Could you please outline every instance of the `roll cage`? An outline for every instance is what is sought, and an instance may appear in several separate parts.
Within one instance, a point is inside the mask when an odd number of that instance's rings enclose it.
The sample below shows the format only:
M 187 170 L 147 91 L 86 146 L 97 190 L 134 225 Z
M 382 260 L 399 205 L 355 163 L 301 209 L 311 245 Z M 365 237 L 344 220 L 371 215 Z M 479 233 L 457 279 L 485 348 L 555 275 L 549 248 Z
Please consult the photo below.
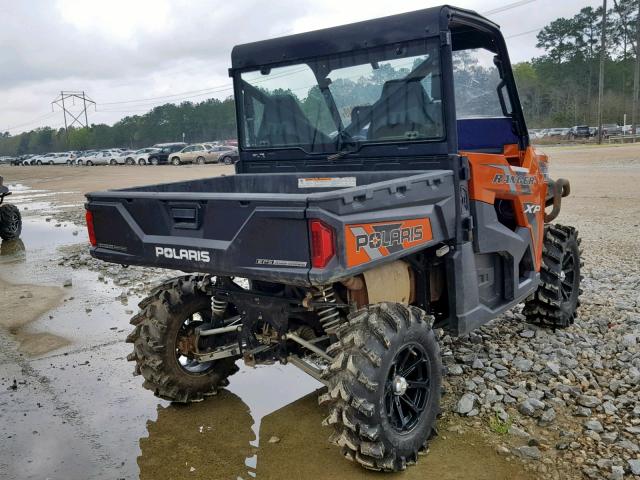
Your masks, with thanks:
M 292 165 L 295 169 L 316 170 L 338 158 L 345 170 L 378 168 L 409 169 L 448 168 L 460 170 L 458 154 L 461 150 L 491 151 L 505 143 L 516 143 L 522 151 L 530 144 L 505 42 L 498 25 L 472 11 L 447 6 L 443 6 L 326 29 L 237 46 L 233 49 L 230 76 L 234 79 L 235 99 L 242 98 L 243 81 L 240 75 L 244 72 L 287 66 L 341 53 L 366 50 L 424 39 L 436 39 L 439 45 L 444 135 L 436 140 L 387 142 L 383 144 L 366 143 L 355 149 L 347 149 L 339 155 L 330 155 L 343 151 L 341 142 L 365 123 L 371 114 L 366 112 L 357 124 L 352 124 L 338 136 L 335 151 L 309 152 L 287 146 L 254 146 L 245 149 L 243 128 L 239 128 L 239 172 L 276 171 L 286 165 Z M 497 93 L 503 115 L 500 119 L 468 121 L 459 121 L 456 117 L 452 56 L 453 51 L 482 48 L 494 53 L 494 61 L 501 78 Z M 330 95 L 325 95 L 335 121 L 342 125 Z M 238 125 L 243 124 L 243 107 L 236 108 Z M 494 135 L 497 131 L 499 136 L 493 142 L 479 139 Z M 418 74 L 412 71 L 405 80 Z M 322 79 L 317 76 L 318 84 L 322 87 Z M 277 160 L 279 165 L 274 165 L 272 160 Z

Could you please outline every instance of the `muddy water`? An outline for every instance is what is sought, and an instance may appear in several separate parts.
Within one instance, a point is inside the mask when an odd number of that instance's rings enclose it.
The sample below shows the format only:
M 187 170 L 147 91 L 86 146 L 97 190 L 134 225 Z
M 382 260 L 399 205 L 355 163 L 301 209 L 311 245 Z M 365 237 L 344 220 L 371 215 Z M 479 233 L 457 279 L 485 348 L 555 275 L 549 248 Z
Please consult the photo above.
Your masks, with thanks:
M 0 479 L 167 479 L 277 479 L 286 478 L 341 479 L 383 478 L 494 479 L 529 478 L 518 465 L 505 461 L 480 436 L 444 434 L 432 443 L 431 452 L 403 474 L 386 476 L 367 472 L 341 458 L 339 449 L 326 443 L 330 431 L 319 424 L 326 413 L 317 404 L 317 382 L 291 366 L 244 367 L 232 378 L 230 387 L 204 402 L 180 407 L 158 399 L 141 387 L 142 379 L 131 375 L 132 365 L 125 358 L 131 347 L 123 342 L 129 330 L 128 319 L 137 299 L 130 296 L 128 306 L 115 300 L 123 288 L 97 281 L 98 273 L 61 267 L 58 247 L 86 241 L 85 229 L 45 220 L 50 211 L 39 214 L 29 208 L 44 201 L 26 188 L 22 190 L 28 212 L 21 241 L 0 244 L 0 288 L 7 293 L 11 287 L 26 298 L 10 305 L 11 316 L 7 312 L 8 300 L 0 304 L 0 318 L 20 323 L 18 328 L 0 327 Z M 48 297 L 44 292 L 57 292 L 42 311 L 33 310 L 37 299 Z M 61 286 L 70 279 L 72 287 Z M 62 339 L 61 343 L 51 342 L 51 338 Z M 31 342 L 26 350 L 25 338 Z

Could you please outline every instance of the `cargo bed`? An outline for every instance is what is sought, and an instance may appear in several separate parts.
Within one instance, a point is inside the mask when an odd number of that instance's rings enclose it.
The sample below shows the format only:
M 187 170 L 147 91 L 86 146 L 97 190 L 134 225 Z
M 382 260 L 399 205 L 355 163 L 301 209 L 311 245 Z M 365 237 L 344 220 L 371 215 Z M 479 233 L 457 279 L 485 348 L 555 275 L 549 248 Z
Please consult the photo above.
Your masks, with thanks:
M 411 249 L 421 249 L 454 237 L 455 211 L 453 172 L 446 170 L 421 171 L 322 173 L 242 174 L 92 193 L 87 194 L 87 208 L 93 219 L 96 245 L 91 248 L 91 256 L 114 263 L 160 267 L 192 272 L 202 272 L 303 285 L 319 284 L 355 274 L 406 253 L 406 249 L 396 243 L 380 253 L 370 249 L 360 251 L 366 261 L 360 264 L 351 251 L 352 233 L 368 227 L 383 229 L 397 225 L 414 225 L 417 221 L 427 229 L 419 242 L 407 236 L 404 245 Z M 319 219 L 334 230 L 336 255 L 323 269 L 311 268 L 309 219 Z

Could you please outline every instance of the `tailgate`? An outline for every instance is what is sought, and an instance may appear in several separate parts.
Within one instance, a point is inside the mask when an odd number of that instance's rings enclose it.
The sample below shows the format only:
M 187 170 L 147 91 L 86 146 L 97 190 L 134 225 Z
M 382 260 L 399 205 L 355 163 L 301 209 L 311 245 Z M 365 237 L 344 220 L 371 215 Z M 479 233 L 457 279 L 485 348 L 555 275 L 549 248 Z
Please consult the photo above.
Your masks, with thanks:
M 307 222 L 305 215 L 306 202 L 304 196 L 290 196 L 285 200 L 263 195 L 209 194 L 182 194 L 135 192 L 101 192 L 88 195 L 87 209 L 92 213 L 96 245 L 90 250 L 93 257 L 107 261 L 127 265 L 141 265 L 167 268 L 191 272 L 203 272 L 273 281 L 286 278 L 288 284 L 308 284 L 309 250 Z

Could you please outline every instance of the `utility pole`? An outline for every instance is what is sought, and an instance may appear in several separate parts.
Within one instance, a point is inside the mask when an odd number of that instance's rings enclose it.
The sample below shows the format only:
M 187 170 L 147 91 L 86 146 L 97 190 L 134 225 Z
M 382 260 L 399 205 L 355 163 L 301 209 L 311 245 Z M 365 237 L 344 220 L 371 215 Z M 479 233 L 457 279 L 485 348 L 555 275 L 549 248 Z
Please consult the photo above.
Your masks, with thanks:
M 52 111 L 54 111 L 56 105 L 60 107 L 63 112 L 66 136 L 68 142 L 68 129 L 77 123 L 82 127 L 87 128 L 88 126 L 87 103 L 91 104 L 95 107 L 96 103 L 86 95 L 84 91 L 61 91 L 59 96 L 54 99 L 51 103 L 52 107 Z M 68 100 L 71 99 L 73 104 L 75 104 L 75 99 L 82 100 L 83 109 L 80 113 L 75 114 L 66 107 L 68 107 Z M 69 125 L 67 121 L 67 115 L 74 119 Z M 81 119 L 84 113 L 84 121 Z
M 606 40 L 607 18 L 607 0 L 603 0 L 603 10 L 601 34 L 601 56 L 600 61 L 599 82 L 598 105 L 598 112 L 597 116 L 598 124 L 598 144 L 602 144 L 602 106 L 604 83 L 604 68 L 606 53 Z
M 636 47 L 635 51 L 636 53 L 634 77 L 634 81 L 632 105 L 632 132 L 634 136 L 633 140 L 635 143 L 635 136 L 637 132 L 637 123 L 638 119 L 637 115 L 638 107 L 638 101 L 640 90 L 640 0 L 637 0 L 638 8 L 636 23 Z

